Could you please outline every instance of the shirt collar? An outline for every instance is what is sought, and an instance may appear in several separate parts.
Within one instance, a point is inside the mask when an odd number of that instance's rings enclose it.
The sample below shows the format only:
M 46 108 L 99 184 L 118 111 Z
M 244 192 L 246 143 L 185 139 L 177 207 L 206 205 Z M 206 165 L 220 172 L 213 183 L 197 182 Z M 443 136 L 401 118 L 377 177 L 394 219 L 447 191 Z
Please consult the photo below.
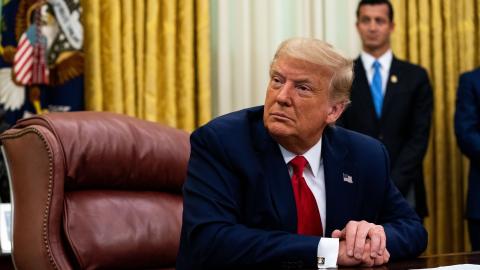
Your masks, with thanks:
M 303 155 L 308 162 L 310 168 L 315 178 L 317 176 L 321 161 L 322 139 L 321 137 L 320 139 L 316 144 L 303 154 Z M 297 155 L 289 151 L 279 144 L 278 144 L 280 148 L 281 152 L 286 164 L 288 164 L 291 160 L 297 156 Z
M 377 59 L 376 59 L 370 54 L 364 51 L 361 52 L 360 56 L 365 70 L 371 70 L 372 68 L 373 62 L 376 60 L 380 63 L 382 68 L 386 70 L 389 70 L 393 57 L 393 54 L 391 49 L 389 49 L 382 55 Z

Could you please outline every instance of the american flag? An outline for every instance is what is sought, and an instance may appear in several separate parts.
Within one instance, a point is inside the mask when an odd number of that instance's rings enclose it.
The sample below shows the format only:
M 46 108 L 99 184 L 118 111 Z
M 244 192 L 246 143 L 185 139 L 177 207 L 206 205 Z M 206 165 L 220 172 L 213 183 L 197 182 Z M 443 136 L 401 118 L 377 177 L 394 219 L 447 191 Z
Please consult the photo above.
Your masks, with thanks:
M 353 180 L 352 176 L 345 173 L 343 173 L 343 181 L 348 183 L 353 184 Z
M 34 33 L 36 32 L 30 30 L 35 29 L 31 26 L 28 31 L 22 34 L 18 44 L 17 51 L 14 56 L 13 67 L 13 71 L 15 80 L 18 84 L 25 85 L 29 85 L 32 78 L 33 54 L 33 43 L 35 36 L 31 36 L 36 34 Z
M 45 38 L 35 24 L 32 24 L 25 33 L 23 33 L 18 43 L 17 51 L 14 56 L 13 69 L 14 78 L 17 83 L 21 85 L 44 84 L 48 84 L 48 77 L 49 73 L 46 61 L 45 50 L 46 52 L 46 42 Z

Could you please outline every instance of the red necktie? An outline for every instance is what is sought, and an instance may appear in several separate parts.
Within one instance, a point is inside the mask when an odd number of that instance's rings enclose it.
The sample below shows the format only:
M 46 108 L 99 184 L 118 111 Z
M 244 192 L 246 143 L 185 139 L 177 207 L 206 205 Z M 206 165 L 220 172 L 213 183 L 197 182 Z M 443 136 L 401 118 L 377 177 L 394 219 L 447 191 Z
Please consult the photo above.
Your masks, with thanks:
M 292 183 L 296 205 L 297 211 L 297 233 L 305 235 L 310 235 L 323 236 L 323 231 L 320 215 L 315 198 L 308 186 L 303 176 L 303 171 L 308 161 L 302 156 L 297 156 L 289 162 L 293 169 L 292 179 Z

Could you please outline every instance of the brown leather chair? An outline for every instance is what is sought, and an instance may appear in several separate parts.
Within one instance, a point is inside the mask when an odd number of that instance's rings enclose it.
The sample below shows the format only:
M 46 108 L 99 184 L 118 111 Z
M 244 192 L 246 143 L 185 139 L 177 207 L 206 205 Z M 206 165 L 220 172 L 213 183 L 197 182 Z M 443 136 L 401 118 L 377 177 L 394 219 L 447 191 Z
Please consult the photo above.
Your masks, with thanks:
M 179 243 L 182 207 L 181 188 L 185 177 L 190 148 L 187 133 L 176 129 L 122 115 L 103 112 L 72 112 L 68 113 L 53 113 L 22 120 L 0 136 L 10 176 L 13 208 L 13 243 L 12 258 L 17 269 L 161 269 L 174 267 Z

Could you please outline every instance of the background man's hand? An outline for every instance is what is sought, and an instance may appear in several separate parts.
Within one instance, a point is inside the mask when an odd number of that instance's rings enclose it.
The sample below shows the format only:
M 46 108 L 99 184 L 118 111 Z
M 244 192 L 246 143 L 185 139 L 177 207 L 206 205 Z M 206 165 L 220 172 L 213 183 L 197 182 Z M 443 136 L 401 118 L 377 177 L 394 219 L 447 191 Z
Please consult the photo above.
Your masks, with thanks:
M 356 265 L 360 264 L 368 266 L 380 265 L 388 262 L 390 255 L 386 249 L 386 236 L 382 226 L 364 221 L 350 221 L 342 231 L 336 230 L 332 233 L 332 237 L 340 238 L 340 242 L 338 260 L 338 265 Z

